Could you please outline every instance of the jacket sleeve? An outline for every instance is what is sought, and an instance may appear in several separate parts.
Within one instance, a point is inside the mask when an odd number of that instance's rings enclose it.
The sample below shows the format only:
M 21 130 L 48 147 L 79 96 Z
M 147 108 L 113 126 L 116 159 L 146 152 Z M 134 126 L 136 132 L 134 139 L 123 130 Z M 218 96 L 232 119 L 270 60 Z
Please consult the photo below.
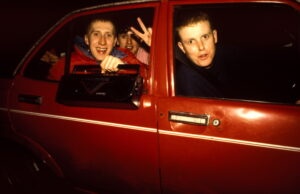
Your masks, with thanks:
M 53 64 L 50 70 L 48 75 L 48 79 L 52 80 L 56 80 L 56 81 L 60 80 L 60 79 L 64 72 L 65 57 L 64 57 L 60 59 L 54 64 Z
M 135 64 L 140 65 L 140 72 L 141 76 L 145 78 L 146 77 L 147 69 L 146 70 L 147 65 L 138 60 L 134 54 L 129 51 L 130 50 L 125 49 L 117 48 L 124 53 L 123 57 L 120 59 L 126 64 Z M 118 73 L 132 73 L 132 71 L 130 70 L 122 70 Z

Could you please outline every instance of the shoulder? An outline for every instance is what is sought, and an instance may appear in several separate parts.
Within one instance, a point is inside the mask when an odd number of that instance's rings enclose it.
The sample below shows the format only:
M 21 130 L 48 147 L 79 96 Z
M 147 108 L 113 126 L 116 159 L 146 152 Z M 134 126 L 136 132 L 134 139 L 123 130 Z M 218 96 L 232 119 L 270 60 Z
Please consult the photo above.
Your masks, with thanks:
M 196 66 L 196 65 L 186 62 L 183 62 L 179 60 L 175 60 L 175 65 L 176 77 L 185 79 L 186 80 L 194 80 L 198 79 L 202 77 L 200 71 Z
M 82 37 L 78 36 L 76 36 L 74 40 L 74 50 L 73 55 L 76 56 L 80 57 L 84 57 L 94 60 L 94 58 L 90 52 L 89 53 L 89 49 L 88 47 L 85 43 Z
M 134 54 L 130 51 L 128 49 L 116 47 L 117 48 L 114 48 L 111 54 L 112 56 L 120 58 L 124 63 L 131 64 L 136 64 L 145 65 L 145 64 L 138 60 Z
M 192 96 L 213 97 L 219 96 L 221 95 L 217 88 L 203 75 L 204 71 L 203 73 L 200 68 L 195 65 L 191 63 L 183 63 L 182 61 L 176 60 L 175 79 L 176 96 L 177 95 Z
M 116 47 L 112 50 L 111 54 L 112 56 L 117 57 L 121 59 L 126 57 L 129 56 L 134 56 L 128 49 L 117 47 Z
M 147 52 L 144 48 L 140 47 L 137 52 L 136 54 L 136 58 L 145 64 L 147 64 L 148 66 L 149 62 L 149 55 L 148 50 Z

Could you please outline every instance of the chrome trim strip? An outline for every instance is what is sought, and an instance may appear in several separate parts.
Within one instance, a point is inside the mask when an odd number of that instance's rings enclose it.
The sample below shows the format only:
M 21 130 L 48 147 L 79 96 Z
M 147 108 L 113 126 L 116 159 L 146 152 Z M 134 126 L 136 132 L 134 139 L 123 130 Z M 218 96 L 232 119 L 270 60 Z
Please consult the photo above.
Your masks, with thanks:
M 220 142 L 227 143 L 243 145 L 256 147 L 260 147 L 264 148 L 281 150 L 295 152 L 300 152 L 300 147 L 286 146 L 282 145 L 265 143 L 257 142 L 242 140 L 234 139 L 219 137 L 203 135 L 196 134 L 192 134 L 180 132 L 169 131 L 160 129 L 159 131 L 158 129 L 159 134 L 174 136 L 190 138 L 198 139 L 203 140 Z M 10 111 L 15 113 L 35 116 L 51 118 L 56 119 L 86 123 L 99 125 L 106 126 L 115 127 L 134 130 L 149 132 L 155 133 L 157 132 L 156 128 L 150 128 L 138 126 L 122 124 L 102 121 L 86 119 L 80 118 L 49 114 L 41 113 L 26 111 L 11 109 Z M 0 108 L 0 110 L 7 110 L 9 109 Z
M 226 138 L 211 136 L 194 134 L 190 134 L 186 133 L 178 132 L 163 130 L 159 130 L 159 134 L 169 135 L 174 136 L 184 137 L 198 139 L 210 141 L 214 141 L 226 143 L 236 144 L 249 146 L 266 148 L 273 149 L 288 151 L 295 152 L 300 152 L 300 147 L 296 147 L 288 146 L 273 144 L 257 142 L 242 140 Z
M 9 109 L 8 108 L 4 108 L 0 107 L 0 110 L 3 111 L 9 111 Z
M 105 126 L 121 128 L 129 129 L 134 130 L 149 132 L 155 133 L 158 131 L 154 128 L 150 128 L 138 126 L 122 124 L 109 122 L 94 120 L 80 118 L 64 116 L 60 115 L 55 115 L 43 113 L 41 113 L 26 111 L 12 109 L 9 111 L 16 113 L 27 115 L 43 117 L 57 119 L 71 121 L 79 122 Z

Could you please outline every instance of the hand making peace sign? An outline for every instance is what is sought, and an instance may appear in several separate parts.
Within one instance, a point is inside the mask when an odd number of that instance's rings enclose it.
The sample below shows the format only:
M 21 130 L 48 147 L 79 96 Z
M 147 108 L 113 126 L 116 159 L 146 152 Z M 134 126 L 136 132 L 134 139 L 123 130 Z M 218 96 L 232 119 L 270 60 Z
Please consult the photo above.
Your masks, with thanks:
M 140 26 L 143 31 L 143 33 L 139 31 L 133 27 L 130 27 L 131 30 L 139 37 L 149 46 L 151 46 L 152 30 L 152 28 L 150 27 L 146 28 L 146 27 L 140 17 L 138 17 L 137 20 Z

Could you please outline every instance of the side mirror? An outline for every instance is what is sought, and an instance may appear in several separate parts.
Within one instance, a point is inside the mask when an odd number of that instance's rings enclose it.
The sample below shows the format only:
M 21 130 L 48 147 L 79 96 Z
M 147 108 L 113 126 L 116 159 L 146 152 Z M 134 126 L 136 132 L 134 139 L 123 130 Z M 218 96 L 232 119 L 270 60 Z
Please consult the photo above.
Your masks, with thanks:
M 136 73 L 124 74 L 115 73 L 101 74 L 99 72 L 95 73 L 95 69 L 99 69 L 99 66 L 84 65 L 79 68 L 84 71 L 82 71 L 64 75 L 62 78 L 58 88 L 56 99 L 57 102 L 63 104 L 70 106 L 77 106 L 98 107 L 109 108 L 132 109 L 136 109 L 139 107 L 139 103 L 140 97 L 142 93 L 143 79 L 139 74 L 139 65 L 126 65 L 122 66 L 122 69 L 137 69 Z

